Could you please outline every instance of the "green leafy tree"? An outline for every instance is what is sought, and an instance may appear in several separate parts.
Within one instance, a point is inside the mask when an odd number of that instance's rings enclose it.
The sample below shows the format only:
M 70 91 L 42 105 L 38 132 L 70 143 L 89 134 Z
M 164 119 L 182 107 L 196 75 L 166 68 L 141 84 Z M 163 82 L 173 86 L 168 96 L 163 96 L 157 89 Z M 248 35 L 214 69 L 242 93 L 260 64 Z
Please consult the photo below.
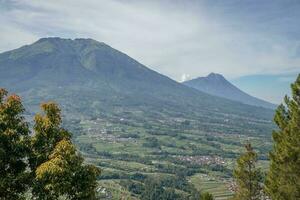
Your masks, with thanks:
M 299 74 L 294 84 L 291 85 L 292 91 L 292 98 L 285 97 L 284 101 L 285 105 L 281 104 L 277 109 L 275 115 L 274 120 L 279 129 L 273 132 L 273 138 L 274 142 L 273 149 L 270 154 L 270 168 L 265 183 L 266 187 L 266 191 L 270 197 L 274 200 L 291 200 L 300 199 L 300 74 Z
M 49 192 L 51 197 L 64 196 L 71 200 L 76 200 L 87 199 L 89 200 L 96 199 L 95 193 L 96 185 L 96 177 L 99 172 L 97 168 L 92 165 L 82 165 L 84 159 L 76 153 L 76 149 L 72 143 L 68 139 L 63 139 L 57 144 L 52 153 L 49 157 L 49 160 L 41 164 L 36 170 L 36 177 L 39 182 L 46 188 L 43 188 Z
M 32 155 L 30 158 L 30 164 L 33 171 L 40 165 L 44 162 L 48 160 L 49 157 L 57 143 L 63 139 L 71 139 L 71 134 L 61 127 L 62 120 L 61 117 L 61 111 L 58 106 L 54 102 L 47 103 L 41 104 L 41 108 L 44 114 L 36 114 L 35 118 L 34 133 L 35 133 L 32 137 L 31 141 L 32 151 Z
M 96 179 L 100 172 L 97 168 L 92 165 L 83 165 L 83 159 L 76 150 L 70 139 L 71 134 L 62 128 L 61 127 L 61 112 L 58 106 L 54 103 L 41 104 L 41 108 L 45 114 L 37 114 L 35 117 L 35 124 L 34 126 L 35 134 L 32 138 L 32 150 L 33 152 L 30 158 L 30 164 L 34 177 L 32 194 L 34 198 L 50 200 L 58 199 L 60 197 L 64 197 L 71 200 L 85 200 L 83 199 L 91 200 L 96 199 L 96 192 L 95 192 L 97 184 Z
M 21 102 L 21 98 L 16 95 L 7 96 L 8 92 L 4 89 L 0 89 L 0 199 L 8 200 L 15 199 L 24 199 L 24 193 L 29 183 L 28 174 L 26 170 L 27 165 L 26 158 L 28 155 L 29 150 L 28 145 L 29 130 L 28 125 L 25 121 L 23 116 L 24 108 Z
M 262 175 L 260 170 L 256 166 L 257 160 L 257 156 L 256 152 L 252 148 L 251 144 L 247 144 L 246 146 L 245 144 L 246 152 L 238 158 L 236 167 L 235 168 L 234 173 L 234 177 L 236 181 L 237 184 L 236 193 L 233 199 L 240 200 L 257 200 L 261 199 L 262 186 L 261 185 Z
M 205 193 L 201 193 L 200 200 L 214 200 L 213 195 L 207 192 L 203 192 Z

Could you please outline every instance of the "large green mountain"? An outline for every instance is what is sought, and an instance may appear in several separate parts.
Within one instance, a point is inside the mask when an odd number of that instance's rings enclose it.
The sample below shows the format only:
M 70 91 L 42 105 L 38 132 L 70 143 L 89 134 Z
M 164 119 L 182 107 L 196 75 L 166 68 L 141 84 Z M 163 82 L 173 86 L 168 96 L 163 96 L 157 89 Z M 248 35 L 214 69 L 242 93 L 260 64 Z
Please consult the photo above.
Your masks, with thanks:
M 103 43 L 90 39 L 78 39 L 44 38 L 39 40 L 31 45 L 27 45 L 15 50 L 10 51 L 0 54 L 0 85 L 23 95 L 29 106 L 36 106 L 40 100 L 53 100 L 57 101 L 65 107 L 70 112 L 84 111 L 86 113 L 92 114 L 102 110 L 112 111 L 120 109 L 124 110 L 129 109 L 139 110 L 139 108 L 145 110 L 150 109 L 158 111 L 165 109 L 170 109 L 180 113 L 187 113 L 192 112 L 198 115 L 209 115 L 205 118 L 215 117 L 219 118 L 227 114 L 239 115 L 244 118 L 251 117 L 260 117 L 264 119 L 269 119 L 273 111 L 249 106 L 208 95 L 182 85 L 162 75 L 147 68 L 125 54 L 118 51 Z
M 73 138 L 88 162 L 92 162 L 102 168 L 101 183 L 107 190 L 104 196 L 108 197 L 112 195 L 116 199 L 120 199 L 120 193 L 128 195 L 133 199 L 139 199 L 146 177 L 155 176 L 162 180 L 165 187 L 175 188 L 181 199 L 187 199 L 193 192 L 193 188 L 202 189 L 201 183 L 206 182 L 204 174 L 208 175 L 209 181 L 214 180 L 213 185 L 217 187 L 215 196 L 224 199 L 232 194 L 226 187 L 230 178 L 231 163 L 243 148 L 243 144 L 249 140 L 253 141 L 253 145 L 260 153 L 261 159 L 266 159 L 267 152 L 271 145 L 270 138 L 273 125 L 271 121 L 274 110 L 244 104 L 207 94 L 174 81 L 169 78 L 149 69 L 135 60 L 103 43 L 90 39 L 78 39 L 44 38 L 30 45 L 0 54 L 0 87 L 4 87 L 21 95 L 27 109 L 26 117 L 32 120 L 32 115 L 38 111 L 38 107 L 41 102 L 52 100 L 58 102 L 62 108 L 64 116 L 64 126 L 73 132 Z

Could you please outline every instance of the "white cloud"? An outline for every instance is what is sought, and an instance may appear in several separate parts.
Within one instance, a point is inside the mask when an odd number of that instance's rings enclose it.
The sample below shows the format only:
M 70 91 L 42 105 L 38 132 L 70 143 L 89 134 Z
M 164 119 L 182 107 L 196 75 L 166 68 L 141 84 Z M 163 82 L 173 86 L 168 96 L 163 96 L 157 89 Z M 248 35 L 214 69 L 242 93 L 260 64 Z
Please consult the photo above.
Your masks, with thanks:
M 181 79 L 180 83 L 181 82 L 187 81 L 191 79 L 191 76 L 188 74 L 182 74 Z
M 0 44 L 0 50 L 8 50 L 22 44 L 31 42 L 39 37 L 51 36 L 70 37 L 90 37 L 108 44 L 128 54 L 147 66 L 176 80 L 182 80 L 182 74 L 189 74 L 193 77 L 206 75 L 211 72 L 221 73 L 228 77 L 235 77 L 249 74 L 293 72 L 300 71 L 300 58 L 292 56 L 300 44 L 293 41 L 286 40 L 268 33 L 254 30 L 250 31 L 242 29 L 238 26 L 229 26 L 224 18 L 212 15 L 206 7 L 202 6 L 195 7 L 190 3 L 183 4 L 164 1 L 128 1 L 104 0 L 69 0 L 57 1 L 53 0 L 43 1 L 36 1 L 24 0 L 12 2 L 10 8 L 0 13 L 0 22 L 5 22 L 0 34 L 5 40 L 1 39 Z

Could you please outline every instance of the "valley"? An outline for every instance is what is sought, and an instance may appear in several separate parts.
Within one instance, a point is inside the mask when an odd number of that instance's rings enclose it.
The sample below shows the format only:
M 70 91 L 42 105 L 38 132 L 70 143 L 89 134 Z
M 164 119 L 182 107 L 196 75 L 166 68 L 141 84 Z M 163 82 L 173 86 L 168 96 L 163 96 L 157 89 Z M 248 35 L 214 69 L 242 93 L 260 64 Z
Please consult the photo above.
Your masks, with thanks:
M 125 181 L 134 181 L 142 184 L 145 177 L 151 176 L 166 179 L 171 176 L 177 176 L 181 174 L 198 190 L 212 192 L 216 199 L 225 199 L 233 194 L 231 190 L 232 178 L 232 171 L 235 160 L 243 149 L 243 144 L 250 140 L 259 153 L 260 159 L 262 164 L 266 162 L 267 157 L 267 153 L 271 147 L 271 143 L 270 134 L 253 136 L 241 133 L 223 133 L 223 128 L 225 125 L 219 127 L 210 125 L 214 130 L 202 130 L 201 123 L 190 119 L 176 118 L 159 119 L 150 117 L 142 123 L 137 123 L 136 119 L 131 119 L 128 113 L 119 118 L 114 118 L 106 120 L 100 118 L 66 122 L 68 129 L 72 130 L 73 125 L 74 140 L 82 152 L 89 161 L 101 167 L 102 171 L 100 182 L 104 187 L 109 180 L 110 186 L 106 191 L 112 193 L 111 199 L 118 199 L 120 194 L 138 198 L 138 193 L 136 194 L 121 183 Z M 262 120 L 262 121 L 250 122 L 250 124 L 258 124 L 271 127 L 270 122 Z M 76 131 L 75 128 L 81 127 L 81 129 Z M 185 191 L 178 189 L 178 193 Z
M 246 143 L 250 141 L 258 153 L 260 162 L 263 166 L 267 162 L 268 153 L 271 148 L 271 133 L 275 127 L 272 121 L 274 111 L 270 109 L 248 105 L 208 94 L 186 86 L 175 81 L 148 68 L 121 52 L 103 43 L 90 39 L 82 39 L 42 38 L 36 42 L 18 49 L 0 54 L 0 86 L 18 94 L 23 98 L 26 111 L 26 119 L 33 120 L 33 115 L 38 112 L 40 102 L 53 101 L 57 102 L 62 109 L 63 119 L 63 127 L 71 132 L 73 140 L 88 163 L 92 163 L 101 168 L 98 192 L 103 199 L 142 199 L 142 195 L 147 191 L 147 183 L 155 184 L 167 191 L 178 199 L 197 199 L 198 192 L 209 191 L 219 200 L 232 196 L 232 170 L 236 159 L 242 152 Z

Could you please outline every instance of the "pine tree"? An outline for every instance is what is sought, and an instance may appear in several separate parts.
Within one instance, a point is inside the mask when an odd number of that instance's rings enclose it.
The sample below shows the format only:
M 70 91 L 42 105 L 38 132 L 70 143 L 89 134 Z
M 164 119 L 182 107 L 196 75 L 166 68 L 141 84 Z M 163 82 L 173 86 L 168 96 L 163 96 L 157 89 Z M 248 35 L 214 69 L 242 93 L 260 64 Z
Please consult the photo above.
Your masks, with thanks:
M 270 197 L 274 200 L 293 200 L 300 199 L 300 74 L 299 74 L 295 83 L 291 85 L 292 91 L 292 98 L 285 97 L 284 101 L 285 105 L 281 104 L 277 109 L 275 115 L 274 120 L 279 129 L 273 132 L 273 138 L 274 142 L 273 149 L 270 154 L 270 168 L 265 182 L 266 186 L 266 191 Z
M 30 158 L 30 164 L 34 177 L 34 181 L 32 193 L 34 197 L 41 199 L 54 200 L 61 196 L 63 196 L 71 200 L 92 200 L 96 198 L 95 191 L 97 185 L 96 178 L 100 173 L 98 169 L 92 165 L 87 165 L 83 164 L 83 159 L 76 150 L 70 139 L 71 134 L 62 128 L 61 127 L 61 113 L 59 107 L 54 103 L 48 103 L 40 105 L 44 113 L 36 115 L 34 128 L 35 134 L 32 139 L 32 150 L 33 152 Z
M 257 159 L 257 154 L 253 149 L 251 145 L 252 144 L 247 144 L 246 146 L 245 144 L 246 152 L 242 155 L 241 155 L 237 161 L 237 165 L 235 168 L 234 173 L 234 177 L 236 181 L 237 185 L 237 190 L 234 199 L 239 200 L 257 200 L 261 199 L 261 194 L 262 190 L 261 183 L 260 183 L 262 179 L 261 170 L 256 167 Z
M 23 194 L 27 188 L 29 182 L 28 175 L 29 175 L 26 171 L 26 165 L 27 167 L 26 158 L 28 155 L 29 150 L 28 146 L 29 128 L 22 115 L 24 111 L 24 108 L 21 102 L 21 98 L 16 95 L 7 96 L 8 92 L 4 89 L 0 89 L 0 199 L 8 200 L 13 199 L 24 199 Z

